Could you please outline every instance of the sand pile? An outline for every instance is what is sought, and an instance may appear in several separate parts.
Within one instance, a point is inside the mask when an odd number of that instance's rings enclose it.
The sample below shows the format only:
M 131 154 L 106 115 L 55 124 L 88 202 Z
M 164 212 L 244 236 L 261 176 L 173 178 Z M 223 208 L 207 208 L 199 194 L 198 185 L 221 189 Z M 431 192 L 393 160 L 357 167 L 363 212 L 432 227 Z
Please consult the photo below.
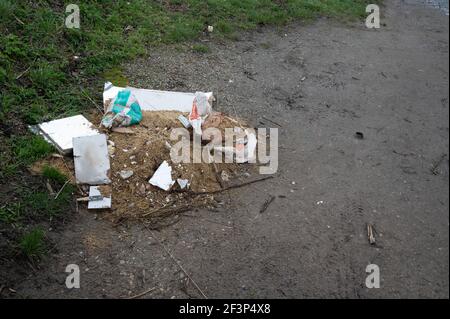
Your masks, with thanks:
M 214 196 L 209 194 L 197 194 L 217 191 L 232 184 L 234 179 L 247 177 L 253 174 L 254 165 L 250 164 L 220 163 L 215 164 L 201 163 L 185 163 L 173 164 L 170 157 L 170 145 L 176 142 L 170 140 L 171 129 L 184 127 L 178 119 L 179 114 L 187 115 L 180 112 L 170 111 L 144 112 L 142 121 L 137 125 L 125 128 L 128 133 L 109 132 L 98 128 L 108 135 L 108 147 L 110 155 L 111 169 L 110 173 L 112 193 L 112 208 L 108 213 L 116 218 L 132 218 L 155 217 L 201 206 L 214 205 Z M 189 180 L 189 188 L 182 190 L 176 182 L 168 192 L 148 183 L 150 179 L 163 161 L 167 161 L 172 168 L 172 180 L 179 178 Z M 35 172 L 46 165 L 56 167 L 73 181 L 73 159 L 69 157 L 52 157 L 34 164 L 32 168 Z M 219 128 L 224 135 L 224 129 L 239 126 L 245 126 L 244 122 L 217 113 L 210 125 Z M 78 196 L 87 196 L 87 188 L 81 185 Z M 89 119 L 94 123 L 100 123 L 100 117 L 94 116 Z

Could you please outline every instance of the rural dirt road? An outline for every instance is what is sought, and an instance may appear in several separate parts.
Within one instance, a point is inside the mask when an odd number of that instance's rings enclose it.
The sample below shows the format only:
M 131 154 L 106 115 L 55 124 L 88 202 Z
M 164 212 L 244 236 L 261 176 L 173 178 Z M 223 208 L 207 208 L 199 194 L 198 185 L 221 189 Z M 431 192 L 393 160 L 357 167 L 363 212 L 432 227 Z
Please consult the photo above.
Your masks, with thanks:
M 225 204 L 217 210 L 199 210 L 186 213 L 176 224 L 158 231 L 150 231 L 137 223 L 116 227 L 95 217 L 92 212 L 81 212 L 61 230 L 51 234 L 56 248 L 35 272 L 25 266 L 11 278 L 23 277 L 11 286 L 16 292 L 8 297 L 32 297 L 81 298 L 128 297 L 156 287 L 142 298 L 181 298 L 206 296 L 210 298 L 345 298 L 380 298 L 449 297 L 449 112 L 448 17 L 441 11 L 410 1 L 386 1 L 386 6 L 381 8 L 383 26 L 378 30 L 367 30 L 362 23 L 344 25 L 332 20 L 322 19 L 310 25 L 295 24 L 281 28 L 266 28 L 242 35 L 240 41 L 206 42 L 211 52 L 203 54 L 164 48 L 154 49 L 148 57 L 125 67 L 132 86 L 181 91 L 211 90 L 218 95 L 218 110 L 243 117 L 256 127 L 275 127 L 267 118 L 279 124 L 279 167 L 274 179 L 229 192 L 218 198 Z M 69 290 L 65 286 L 65 266 L 73 262 L 81 267 L 81 288 Z M 366 267 L 370 263 L 380 267 L 381 286 L 378 290 L 365 287 Z M 366 234 L 366 223 L 374 224 L 376 231 L 377 246 L 369 246 Z M 263 214 L 258 213 L 261 205 L 272 195 L 277 197 Z M 356 131 L 364 132 L 364 139 L 355 139 Z M 180 265 L 189 275 L 189 279 L 180 269 Z

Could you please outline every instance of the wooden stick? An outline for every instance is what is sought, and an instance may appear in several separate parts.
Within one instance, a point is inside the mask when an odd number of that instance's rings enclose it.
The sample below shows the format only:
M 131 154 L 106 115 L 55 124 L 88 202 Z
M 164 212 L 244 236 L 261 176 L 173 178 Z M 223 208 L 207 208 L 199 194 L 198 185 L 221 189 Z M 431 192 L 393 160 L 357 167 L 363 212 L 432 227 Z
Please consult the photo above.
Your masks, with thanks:
M 254 183 L 259 182 L 273 178 L 275 176 L 268 176 L 263 178 L 262 178 L 246 182 L 237 185 L 233 185 L 214 191 L 197 192 L 189 191 L 183 191 L 175 190 L 172 192 L 177 192 L 186 193 L 194 195 L 199 195 L 212 194 L 219 193 L 224 191 L 249 185 Z
M 261 213 L 265 212 L 271 203 L 274 201 L 275 197 L 276 196 L 272 196 L 267 200 L 266 200 L 262 207 L 261 206 L 260 213 Z
M 158 287 L 153 287 L 141 293 L 127 298 L 128 299 L 135 299 L 145 295 L 155 290 Z
M 276 122 L 272 120 L 267 118 L 268 117 L 262 116 L 263 119 L 267 121 L 272 123 L 273 124 L 277 125 L 277 126 L 281 127 L 281 125 Z
M 376 242 L 374 235 L 373 226 L 371 224 L 367 224 L 367 230 L 369 243 L 372 245 L 374 245 Z
M 152 235 L 157 241 L 158 243 L 169 256 L 177 265 L 180 269 L 189 279 L 194 285 L 196 288 L 206 300 L 207 299 L 209 298 L 206 295 L 197 284 L 185 270 L 182 266 L 175 258 L 170 252 L 164 245 L 151 229 L 149 229 L 144 223 L 144 227 L 146 227 Z
M 54 199 L 56 200 L 62 191 L 69 182 L 71 180 L 67 180 L 61 188 L 56 195 Z
M 19 79 L 30 70 L 31 66 L 31 64 L 28 68 L 17 76 L 16 77 L 15 79 L 17 80 Z
M 84 95 L 91 101 L 100 112 L 102 114 L 104 114 L 104 112 L 94 100 L 88 95 L 84 89 L 80 87 L 81 91 L 83 94 Z
M 224 185 L 220 174 L 219 173 L 216 163 L 213 162 L 213 166 L 215 174 L 216 179 L 222 189 L 224 188 Z

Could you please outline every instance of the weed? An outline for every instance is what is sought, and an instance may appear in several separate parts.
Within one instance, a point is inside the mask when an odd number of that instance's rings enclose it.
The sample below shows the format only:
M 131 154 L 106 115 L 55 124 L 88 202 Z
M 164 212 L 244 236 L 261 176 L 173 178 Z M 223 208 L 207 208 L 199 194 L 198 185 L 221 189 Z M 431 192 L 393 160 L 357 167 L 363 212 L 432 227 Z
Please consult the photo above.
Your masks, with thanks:
M 208 46 L 201 44 L 194 44 L 192 48 L 194 52 L 201 53 L 208 53 L 210 50 Z
M 27 256 L 31 258 L 38 258 L 42 256 L 45 252 L 46 248 L 45 243 L 45 232 L 40 228 L 35 228 L 30 231 L 24 234 L 21 239 L 19 245 L 23 253 Z
M 43 176 L 47 178 L 51 181 L 61 184 L 63 184 L 66 182 L 67 178 L 65 175 L 60 172 L 55 168 L 51 166 L 46 165 L 45 167 L 44 165 L 42 172 Z

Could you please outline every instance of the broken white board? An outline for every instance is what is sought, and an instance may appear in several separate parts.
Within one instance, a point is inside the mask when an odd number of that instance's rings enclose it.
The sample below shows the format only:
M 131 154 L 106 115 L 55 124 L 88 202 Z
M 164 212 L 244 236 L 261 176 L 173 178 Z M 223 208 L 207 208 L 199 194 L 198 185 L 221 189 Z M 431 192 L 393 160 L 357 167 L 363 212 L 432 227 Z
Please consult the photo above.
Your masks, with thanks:
M 83 136 L 90 136 L 99 134 L 99 132 L 94 128 L 92 123 L 87 120 L 83 115 L 78 115 L 74 116 L 51 121 L 42 123 L 34 127 L 34 132 L 43 135 L 45 139 L 56 147 L 60 153 L 67 154 L 71 152 L 73 148 L 73 138 Z
M 182 179 L 178 178 L 177 181 L 177 182 L 180 187 L 180 189 L 186 189 L 184 188 L 189 187 L 190 184 L 188 179 Z
M 179 92 L 171 91 L 164 91 L 144 89 L 140 89 L 131 87 L 123 88 L 114 86 L 111 82 L 107 82 L 104 87 L 103 100 L 104 105 L 106 105 L 115 98 L 119 91 L 126 89 L 130 90 L 134 95 L 143 111 L 172 111 L 189 112 L 191 111 L 195 95 L 194 93 Z M 213 99 L 213 92 L 205 93 L 208 99 Z
M 111 208 L 111 190 L 109 187 L 101 186 L 90 186 L 89 192 L 89 196 L 88 209 L 107 209 Z
M 73 150 L 76 180 L 78 184 L 85 184 L 94 185 L 109 184 L 111 181 L 109 177 L 110 175 L 110 164 L 106 139 L 106 135 L 101 134 L 90 136 L 86 136 L 73 138 Z
M 163 161 L 163 162 L 158 168 L 155 172 L 151 179 L 150 178 L 149 183 L 162 189 L 166 191 L 168 191 L 172 186 L 175 182 L 172 178 L 171 174 L 172 170 L 171 166 L 166 162 L 168 161 Z

